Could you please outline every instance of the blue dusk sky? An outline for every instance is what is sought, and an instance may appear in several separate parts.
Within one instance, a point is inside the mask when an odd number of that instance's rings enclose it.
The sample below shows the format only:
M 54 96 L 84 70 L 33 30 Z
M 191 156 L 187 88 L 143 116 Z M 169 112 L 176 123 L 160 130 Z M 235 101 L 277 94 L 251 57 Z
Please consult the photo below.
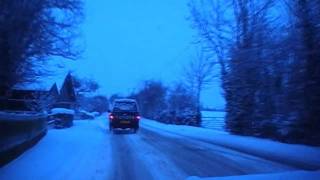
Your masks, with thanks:
M 183 68 L 194 55 L 197 48 L 193 43 L 197 38 L 197 31 L 191 28 L 191 22 L 187 20 L 189 14 L 189 10 L 187 4 L 187 0 L 139 0 L 95 0 L 85 2 L 85 19 L 81 27 L 82 34 L 81 38 L 85 45 L 85 50 L 81 59 L 75 62 L 64 62 L 66 66 L 63 70 L 71 70 L 77 75 L 81 77 L 94 78 L 101 86 L 100 93 L 108 95 L 119 93 L 124 95 L 137 89 L 141 81 L 151 79 L 162 80 L 165 84 L 169 85 L 182 79 L 183 75 Z M 205 105 L 219 108 L 224 106 L 224 100 L 221 94 L 221 90 L 218 82 L 214 82 L 212 86 L 203 93 L 202 103 Z

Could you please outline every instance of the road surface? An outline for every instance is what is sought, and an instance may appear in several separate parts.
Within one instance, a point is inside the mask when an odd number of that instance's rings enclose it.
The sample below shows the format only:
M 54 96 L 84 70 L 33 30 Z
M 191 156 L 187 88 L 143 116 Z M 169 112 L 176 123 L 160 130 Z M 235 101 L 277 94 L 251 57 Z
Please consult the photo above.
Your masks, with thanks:
M 22 179 L 113 179 L 185 179 L 192 176 L 203 177 L 216 177 L 237 175 L 269 173 L 297 170 L 293 167 L 235 151 L 199 140 L 173 134 L 166 132 L 160 133 L 142 124 L 139 132 L 135 135 L 129 131 L 118 131 L 114 134 L 107 131 L 106 119 L 102 119 L 90 121 L 77 121 L 72 128 L 59 130 L 51 129 L 48 133 L 38 144 L 7 165 L 0 169 L 0 179 L 11 179 L 9 180 Z

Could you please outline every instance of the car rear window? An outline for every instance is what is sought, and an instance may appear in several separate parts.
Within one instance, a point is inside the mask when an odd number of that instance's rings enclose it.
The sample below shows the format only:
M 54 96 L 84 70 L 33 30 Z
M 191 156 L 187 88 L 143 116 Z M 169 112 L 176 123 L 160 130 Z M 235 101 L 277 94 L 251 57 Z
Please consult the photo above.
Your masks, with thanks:
M 135 102 L 115 102 L 114 105 L 113 110 L 114 112 L 125 111 L 137 111 L 137 106 Z

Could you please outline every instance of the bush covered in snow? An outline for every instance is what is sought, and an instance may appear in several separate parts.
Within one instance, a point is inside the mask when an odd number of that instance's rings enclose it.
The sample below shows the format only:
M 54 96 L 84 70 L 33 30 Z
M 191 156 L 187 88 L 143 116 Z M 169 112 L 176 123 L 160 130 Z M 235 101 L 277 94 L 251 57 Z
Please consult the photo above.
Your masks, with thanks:
M 186 109 L 182 111 L 174 111 L 166 110 L 162 111 L 156 119 L 157 120 L 164 123 L 171 124 L 184 125 L 199 126 L 198 121 L 199 123 L 199 119 L 201 119 L 201 114 L 194 110 L 190 109 Z
M 55 108 L 51 109 L 49 114 L 51 115 L 64 114 L 74 115 L 75 113 L 75 111 L 71 109 L 65 108 Z
M 166 123 L 183 125 L 200 126 L 201 122 L 201 114 L 199 108 L 200 107 L 197 107 L 196 99 L 192 93 L 183 85 L 182 84 L 178 84 L 170 90 L 167 96 L 166 109 L 165 109 L 159 113 L 158 117 L 156 119 L 159 121 Z
M 77 114 L 78 118 L 81 119 L 94 119 L 96 116 L 97 112 L 95 113 L 88 112 L 84 110 L 80 110 Z
M 54 122 L 55 127 L 58 128 L 71 127 L 73 125 L 73 121 L 75 113 L 76 112 L 72 109 L 64 108 L 54 108 L 50 110 L 48 114 L 48 118 L 49 120 L 53 120 Z
M 201 126 L 201 117 L 200 108 L 197 104 L 196 97 L 185 85 L 181 84 L 177 84 L 173 87 L 169 88 L 170 87 L 165 86 L 160 82 L 151 80 L 145 82 L 142 89 L 138 92 L 128 97 L 136 99 L 139 103 L 141 112 L 144 117 L 157 120 L 164 123 L 175 124 L 180 124 L 196 126 Z

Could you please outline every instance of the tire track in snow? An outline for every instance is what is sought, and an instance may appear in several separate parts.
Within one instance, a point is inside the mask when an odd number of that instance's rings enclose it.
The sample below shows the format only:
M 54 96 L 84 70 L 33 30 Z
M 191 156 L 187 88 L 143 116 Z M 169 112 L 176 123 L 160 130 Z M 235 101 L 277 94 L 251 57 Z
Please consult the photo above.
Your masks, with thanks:
M 153 179 L 153 178 L 147 169 L 147 168 L 138 157 L 139 156 L 137 153 L 129 140 L 129 136 L 133 136 L 135 134 L 130 134 L 126 131 L 122 131 L 124 132 L 118 132 L 115 134 L 110 134 L 112 150 L 111 157 L 113 161 L 111 169 L 112 170 L 112 174 L 110 178 L 110 179 L 114 180 L 133 179 Z
M 221 147 L 195 140 L 185 137 L 168 134 L 168 136 L 161 134 L 150 129 L 142 128 L 141 133 L 142 139 L 148 144 L 166 153 L 166 157 L 170 159 L 189 176 L 198 176 L 202 177 L 213 176 L 222 176 L 239 175 L 257 173 L 267 173 L 288 171 L 294 169 L 294 168 L 245 154 Z

